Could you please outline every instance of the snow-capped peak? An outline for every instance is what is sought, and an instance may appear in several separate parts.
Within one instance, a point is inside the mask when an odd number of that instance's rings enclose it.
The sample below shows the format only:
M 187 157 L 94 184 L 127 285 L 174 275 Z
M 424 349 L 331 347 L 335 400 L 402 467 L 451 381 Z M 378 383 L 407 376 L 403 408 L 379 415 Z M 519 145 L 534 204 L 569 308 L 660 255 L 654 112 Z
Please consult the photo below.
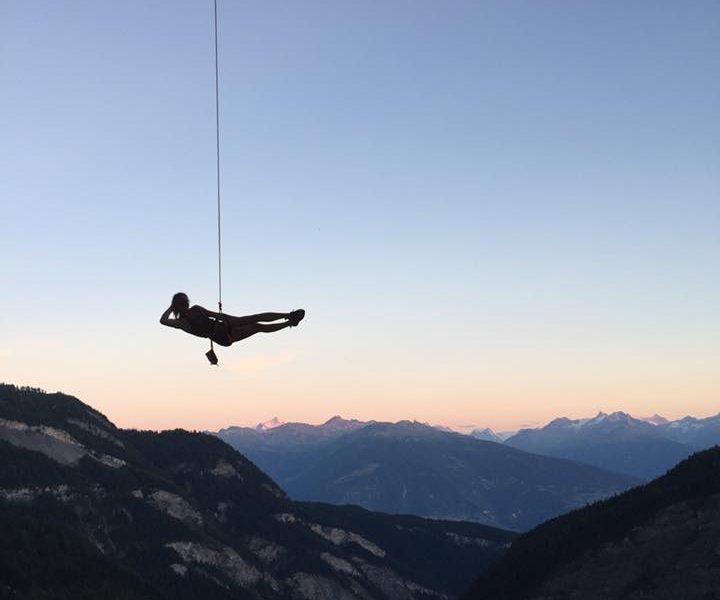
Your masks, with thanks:
M 483 428 L 477 428 L 472 431 L 470 435 L 476 439 L 497 442 L 502 442 L 502 438 L 497 434 L 489 427 Z
M 675 430 L 688 431 L 695 429 L 701 426 L 700 425 L 699 419 L 691 416 L 687 416 L 669 423 L 668 427 Z
M 652 415 L 654 416 L 648 417 L 639 417 L 639 420 L 641 420 L 654 425 L 664 425 L 669 423 L 668 419 L 665 418 L 657 414 Z
M 256 425 L 255 429 L 259 431 L 265 431 L 279 427 L 284 424 L 286 424 L 277 417 L 273 417 L 273 418 L 265 422 Z
M 345 419 L 342 417 L 337 415 L 332 417 L 320 426 L 323 430 L 339 432 L 344 431 L 350 431 L 368 424 L 367 422 L 356 420 L 358 419 Z
M 628 413 L 621 411 L 617 411 L 610 413 L 606 413 L 600 410 L 595 417 L 588 419 L 583 422 L 583 426 L 591 426 L 606 422 L 607 423 L 612 423 L 629 422 L 634 419 Z
M 450 433 L 454 433 L 453 429 L 447 426 L 443 425 L 438 425 L 440 424 L 433 425 L 429 423 L 424 423 L 424 424 L 434 428 L 435 429 L 445 432 Z

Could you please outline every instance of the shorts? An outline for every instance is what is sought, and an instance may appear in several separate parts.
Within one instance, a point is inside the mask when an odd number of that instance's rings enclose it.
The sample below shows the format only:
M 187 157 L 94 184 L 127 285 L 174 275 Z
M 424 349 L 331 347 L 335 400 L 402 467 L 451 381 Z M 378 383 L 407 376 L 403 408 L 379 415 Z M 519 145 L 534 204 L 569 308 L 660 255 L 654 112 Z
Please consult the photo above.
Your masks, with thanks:
M 222 346 L 228 346 L 232 345 L 233 341 L 231 337 L 230 327 L 229 327 L 227 322 L 218 320 L 215 324 L 214 330 L 210 338 L 215 343 Z

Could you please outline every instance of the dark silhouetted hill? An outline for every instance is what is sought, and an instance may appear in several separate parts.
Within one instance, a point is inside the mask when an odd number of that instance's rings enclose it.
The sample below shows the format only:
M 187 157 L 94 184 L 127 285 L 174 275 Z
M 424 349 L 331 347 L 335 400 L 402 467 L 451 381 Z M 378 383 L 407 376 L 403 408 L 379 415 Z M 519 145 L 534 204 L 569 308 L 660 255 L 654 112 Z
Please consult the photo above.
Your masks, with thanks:
M 95 600 L 99 597 L 109 600 L 158 600 L 162 597 L 131 574 L 117 567 L 85 539 L 67 527 L 46 521 L 29 510 L 19 510 L 4 504 L 0 513 L 0 598 L 24 598 L 62 600 Z
M 720 446 L 692 456 L 662 477 L 623 494 L 550 521 L 517 539 L 507 554 L 481 576 L 463 596 L 463 600 L 536 600 L 571 598 L 594 600 L 638 600 L 651 598 L 655 600 L 702 600 L 720 598 Z

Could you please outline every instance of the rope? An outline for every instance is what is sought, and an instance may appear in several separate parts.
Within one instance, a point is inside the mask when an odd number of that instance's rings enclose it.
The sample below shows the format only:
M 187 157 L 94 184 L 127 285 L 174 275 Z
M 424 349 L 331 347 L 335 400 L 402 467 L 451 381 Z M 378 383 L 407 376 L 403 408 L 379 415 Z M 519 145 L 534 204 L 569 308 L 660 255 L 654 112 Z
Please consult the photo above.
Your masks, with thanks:
M 221 232 L 221 205 L 220 150 L 220 128 L 219 105 L 219 72 L 218 49 L 218 19 L 217 0 L 214 0 L 214 34 L 215 80 L 216 152 L 216 176 L 217 198 L 217 228 L 218 250 L 218 312 L 222 314 L 222 255 Z M 212 337 L 208 356 L 212 364 L 218 363 L 214 357 L 214 347 Z
M 220 133 L 219 98 L 219 77 L 218 54 L 218 19 L 217 0 L 214 0 L 214 39 L 215 61 L 215 97 L 216 119 L 216 172 L 217 194 L 217 226 L 218 248 L 218 302 L 219 312 L 222 312 L 222 256 L 221 233 L 221 202 L 220 169 Z

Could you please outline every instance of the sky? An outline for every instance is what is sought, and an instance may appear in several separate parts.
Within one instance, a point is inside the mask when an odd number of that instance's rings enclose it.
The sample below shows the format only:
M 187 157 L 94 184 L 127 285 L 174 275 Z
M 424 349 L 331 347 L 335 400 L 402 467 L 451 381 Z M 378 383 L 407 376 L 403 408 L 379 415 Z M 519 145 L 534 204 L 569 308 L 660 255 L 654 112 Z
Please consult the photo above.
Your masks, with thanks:
M 408 419 L 454 427 L 489 426 L 500 431 L 544 423 L 557 416 L 582 417 L 621 409 L 637 416 L 708 416 L 720 412 L 720 6 L 716 1 L 386 0 L 219 1 L 223 309 L 231 315 L 305 308 L 308 316 L 299 327 L 255 336 L 219 352 L 219 367 L 206 363 L 207 341 L 159 325 L 159 317 L 177 290 L 212 310 L 218 303 L 214 65 L 211 0 L 96 1 L 2 0 L 0 12 L 0 381 L 74 394 L 122 427 L 212 429 L 258 423 L 276 415 L 285 421 L 322 422 L 333 416 L 394 421 Z

